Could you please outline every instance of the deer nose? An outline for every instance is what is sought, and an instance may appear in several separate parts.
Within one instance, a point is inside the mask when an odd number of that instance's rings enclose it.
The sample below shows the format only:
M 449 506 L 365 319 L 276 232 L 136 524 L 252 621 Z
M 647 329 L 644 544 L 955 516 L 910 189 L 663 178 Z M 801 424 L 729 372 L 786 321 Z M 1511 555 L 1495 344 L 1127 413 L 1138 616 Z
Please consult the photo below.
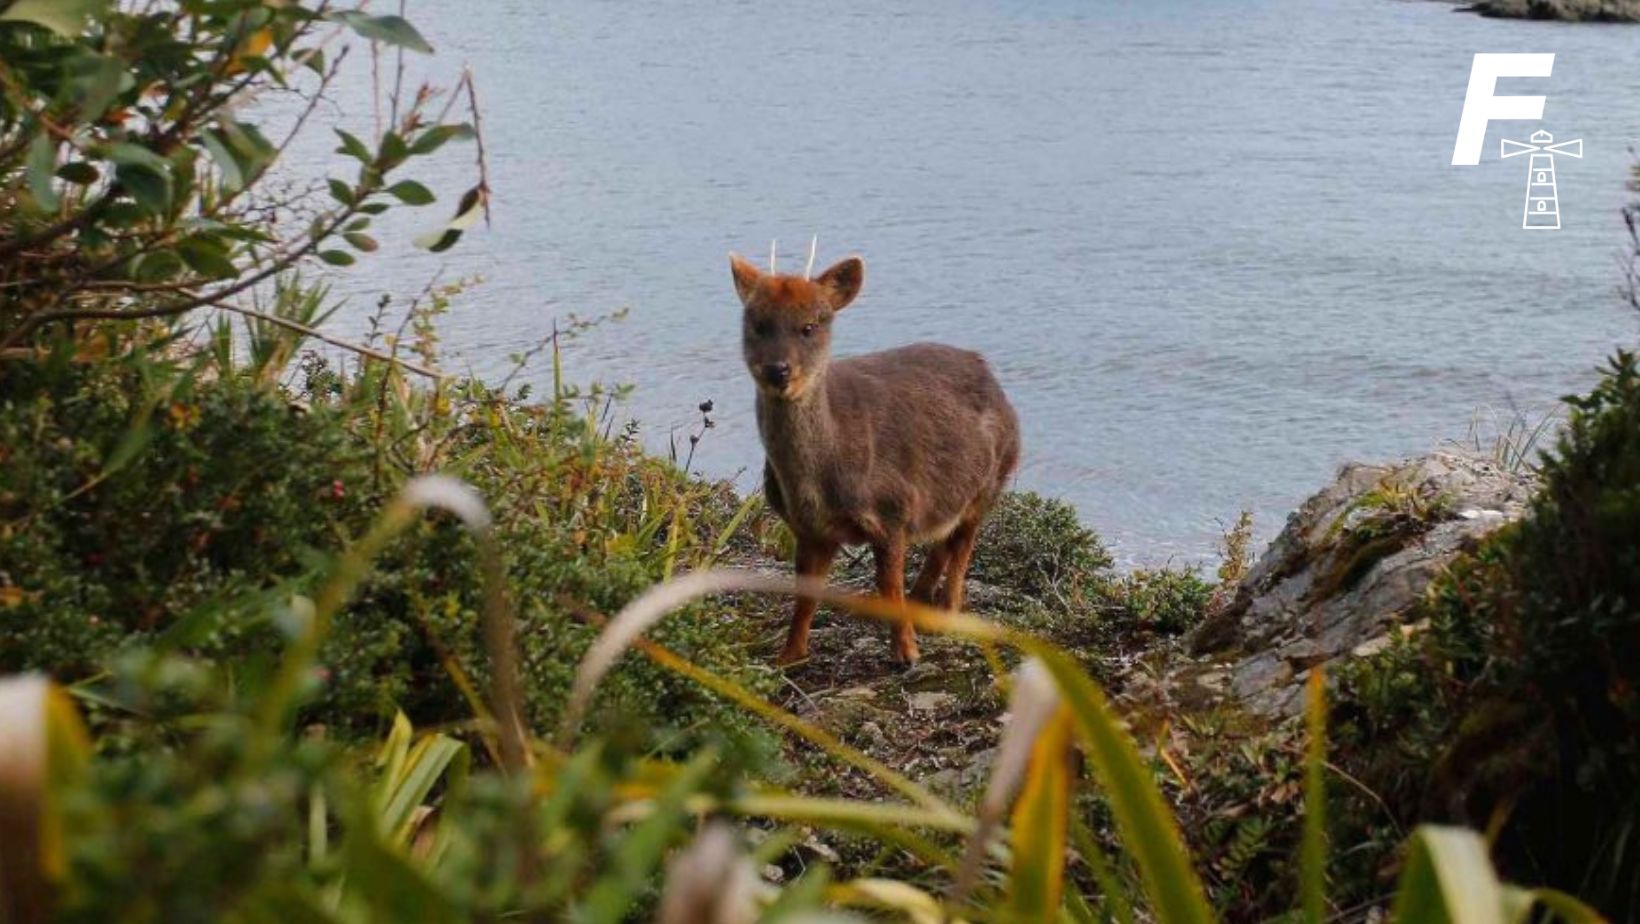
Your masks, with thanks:
M 791 381 L 791 368 L 789 364 L 784 362 L 764 364 L 762 370 L 765 381 L 772 386 L 783 388 Z

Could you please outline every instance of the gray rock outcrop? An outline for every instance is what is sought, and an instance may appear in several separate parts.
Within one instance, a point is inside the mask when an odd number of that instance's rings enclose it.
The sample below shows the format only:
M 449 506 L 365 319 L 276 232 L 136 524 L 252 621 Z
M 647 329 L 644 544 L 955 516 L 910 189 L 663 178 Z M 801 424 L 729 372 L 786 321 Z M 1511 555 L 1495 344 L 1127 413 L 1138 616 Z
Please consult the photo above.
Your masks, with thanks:
M 1272 716 L 1296 714 L 1301 704 L 1303 681 L 1314 666 L 1379 650 L 1389 644 L 1392 632 L 1410 630 L 1404 619 L 1431 581 L 1459 552 L 1473 547 L 1479 538 L 1523 514 L 1535 483 L 1529 474 L 1509 471 L 1486 459 L 1452 452 L 1440 452 L 1391 465 L 1350 464 L 1327 486 L 1296 511 L 1238 588 L 1232 601 L 1198 629 L 1191 641 L 1195 652 L 1230 655 L 1228 690 L 1253 711 Z

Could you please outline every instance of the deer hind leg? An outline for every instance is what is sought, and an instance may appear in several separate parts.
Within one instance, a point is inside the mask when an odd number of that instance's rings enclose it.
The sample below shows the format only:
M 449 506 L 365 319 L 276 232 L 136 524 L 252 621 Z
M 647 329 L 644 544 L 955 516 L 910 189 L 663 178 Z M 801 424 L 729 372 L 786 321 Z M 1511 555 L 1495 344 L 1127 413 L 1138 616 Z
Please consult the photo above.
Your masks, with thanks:
M 964 604 L 966 575 L 971 563 L 980 528 L 980 517 L 976 515 L 961 522 L 945 541 L 948 561 L 946 580 L 939 602 L 945 609 L 959 611 Z
M 909 596 L 912 600 L 934 606 L 936 598 L 935 592 L 940 580 L 945 574 L 949 560 L 949 550 L 945 542 L 941 541 L 930 547 L 925 560 L 912 585 Z
M 901 603 L 905 600 L 904 577 L 907 542 L 905 535 L 901 532 L 873 547 L 876 569 L 876 587 L 879 597 L 894 603 Z M 919 654 L 914 627 L 909 617 L 905 617 L 894 626 L 891 649 L 894 661 L 909 665 L 918 660 Z
M 799 597 L 795 602 L 787 639 L 783 649 L 777 659 L 778 665 L 788 665 L 807 659 L 809 653 L 808 636 L 819 602 L 813 598 Z M 796 570 L 799 576 L 826 578 L 839 547 L 831 542 L 806 540 L 799 538 L 796 551 Z

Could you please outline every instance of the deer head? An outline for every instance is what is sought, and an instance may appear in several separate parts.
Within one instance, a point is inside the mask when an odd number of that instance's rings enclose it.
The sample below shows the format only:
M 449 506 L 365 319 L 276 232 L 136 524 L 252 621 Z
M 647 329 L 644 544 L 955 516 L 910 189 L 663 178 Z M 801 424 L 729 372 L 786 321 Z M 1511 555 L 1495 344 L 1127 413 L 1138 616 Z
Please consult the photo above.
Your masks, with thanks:
M 730 254 L 731 270 L 737 294 L 743 306 L 743 352 L 748 369 L 763 395 L 779 400 L 794 401 L 803 397 L 824 374 L 829 362 L 832 318 L 854 300 L 863 285 L 864 265 L 859 257 L 847 257 L 813 279 L 763 272 L 739 256 Z

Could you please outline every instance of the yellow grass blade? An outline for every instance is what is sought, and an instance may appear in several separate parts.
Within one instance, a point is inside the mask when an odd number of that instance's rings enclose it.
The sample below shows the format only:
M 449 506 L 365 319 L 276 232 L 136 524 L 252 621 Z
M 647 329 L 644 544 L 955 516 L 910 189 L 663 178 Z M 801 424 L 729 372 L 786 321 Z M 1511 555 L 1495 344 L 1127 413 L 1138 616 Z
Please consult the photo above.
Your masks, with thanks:
M 1030 640 L 1026 646 L 1043 661 L 1058 682 L 1070 707 L 1091 763 L 1104 788 L 1125 847 L 1135 861 L 1156 919 L 1164 924 L 1208 924 L 1214 919 L 1175 821 L 1161 795 L 1150 770 L 1097 684 L 1064 653 L 1045 643 Z
M 1472 830 L 1426 824 L 1413 832 L 1407 859 L 1400 880 L 1390 920 L 1403 924 L 1504 924 L 1507 918 L 1507 900 L 1490 861 L 1484 840 Z
M 865 878 L 836 884 L 827 890 L 827 898 L 839 905 L 897 912 L 914 924 L 959 924 L 955 921 L 947 918 L 938 900 L 927 892 L 908 883 L 896 880 Z
M 956 818 L 910 806 L 865 802 L 855 800 L 815 798 L 772 792 L 738 797 L 721 806 L 723 810 L 747 817 L 757 817 L 801 825 L 814 825 L 860 833 L 887 844 L 898 846 L 932 866 L 947 869 L 956 868 L 956 859 L 933 841 L 916 833 L 918 829 L 963 834 L 972 832 L 972 820 Z
M 1035 742 L 1024 786 L 1012 816 L 1013 863 L 1011 880 L 1012 902 L 1016 921 L 1052 922 L 1058 917 L 1063 889 L 1071 795 L 1070 748 L 1073 723 L 1067 710 L 1061 709 Z
M 1016 634 L 979 618 L 937 610 L 914 602 L 896 603 L 835 590 L 816 578 L 781 578 L 729 568 L 693 572 L 650 588 L 613 617 L 578 665 L 559 731 L 558 743 L 566 750 L 576 734 L 598 684 L 636 639 L 674 610 L 694 600 L 717 593 L 746 592 L 772 595 L 800 595 L 835 605 L 856 614 L 890 622 L 909 619 L 917 629 L 960 635 L 978 641 L 1009 641 Z
M 830 732 L 760 697 L 733 681 L 701 668 L 669 649 L 646 639 L 638 638 L 630 644 L 655 664 L 690 679 L 776 726 L 798 735 L 843 762 L 862 770 L 890 788 L 932 811 L 958 818 L 965 817 L 930 790 L 845 742 Z M 582 614 L 596 625 L 599 618 L 592 614 Z
M 1326 912 L 1326 810 L 1324 769 L 1326 761 L 1325 725 L 1326 721 L 1325 682 L 1322 667 L 1315 666 L 1308 681 L 1305 717 L 1307 734 L 1305 769 L 1304 826 L 1301 850 L 1301 882 L 1302 905 L 1306 924 L 1323 924 Z
M 597 685 L 618 659 L 648 629 L 674 609 L 705 595 L 728 592 L 800 595 L 836 605 L 852 613 L 886 621 L 909 620 L 917 629 L 960 636 L 978 642 L 1002 641 L 1042 658 L 1073 708 L 1077 729 L 1086 744 L 1092 764 L 1107 791 L 1124 843 L 1134 858 L 1157 919 L 1165 924 L 1210 924 L 1213 918 L 1175 822 L 1147 766 L 1097 684 L 1069 656 L 1046 642 L 966 614 L 944 612 L 912 602 L 896 603 L 837 591 L 812 578 L 786 579 L 724 569 L 696 572 L 650 589 L 613 618 L 578 666 L 560 730 L 560 744 L 567 747 L 580 725 Z
M 72 701 L 46 677 L 33 674 L 0 680 L 0 919 L 15 924 L 31 924 L 49 919 L 53 884 L 66 874 L 64 839 L 54 797 L 56 787 L 75 778 L 89 759 L 90 743 Z
M 1569 924 L 1605 924 L 1605 919 L 1600 913 L 1569 894 L 1550 888 L 1536 888 L 1527 891 L 1533 907 L 1540 906 L 1545 908 L 1555 917 Z

